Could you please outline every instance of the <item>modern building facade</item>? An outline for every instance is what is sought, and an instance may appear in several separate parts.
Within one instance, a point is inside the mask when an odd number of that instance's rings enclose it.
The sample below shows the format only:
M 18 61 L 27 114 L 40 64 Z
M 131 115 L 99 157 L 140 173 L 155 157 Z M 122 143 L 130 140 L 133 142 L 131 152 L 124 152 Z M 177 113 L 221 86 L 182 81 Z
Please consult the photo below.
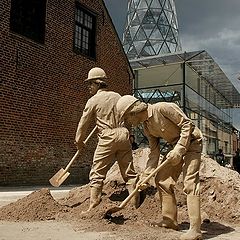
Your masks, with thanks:
M 181 46 L 179 38 L 178 25 L 175 4 L 174 0 L 129 0 L 128 4 L 128 8 L 126 25 L 125 30 L 123 36 L 123 46 L 126 53 L 129 59 L 134 59 L 143 57 L 176 52 L 181 51 Z
M 204 145 L 203 152 L 211 156 L 215 155 L 219 148 L 223 149 L 224 154 L 230 158 L 239 144 L 238 134 L 233 130 L 231 108 L 240 103 L 239 93 L 234 87 L 224 73 L 213 59 L 206 51 L 182 52 L 179 37 L 177 17 L 174 0 L 129 0 L 128 7 L 126 26 L 123 36 L 123 46 L 131 65 L 135 72 L 134 95 L 143 101 L 149 103 L 153 103 L 161 101 L 168 101 L 177 103 L 202 131 L 204 135 Z M 136 138 L 139 144 L 147 142 L 140 128 L 136 132 Z
M 168 54 L 159 56 L 141 58 L 130 60 L 130 63 L 133 68 L 135 73 L 134 94 L 136 97 L 147 103 L 153 103 L 163 101 L 168 101 L 177 103 L 202 131 L 204 136 L 204 145 L 203 152 L 213 157 L 220 147 L 226 156 L 230 158 L 233 154 L 239 143 L 235 129 L 233 133 L 231 109 L 235 104 L 240 102 L 240 94 L 235 88 L 218 65 L 208 53 L 204 51 L 187 52 L 176 54 Z M 137 139 L 138 143 L 144 143 L 146 140 L 141 131 L 137 131 Z
M 1 1 L 0 30 L 0 85 L 1 89 L 0 100 L 1 104 L 0 113 L 0 186 L 33 185 L 47 185 L 49 179 L 61 168 L 65 167 L 76 152 L 74 141 L 77 125 L 89 96 L 87 87 L 83 82 L 92 67 L 102 67 L 106 72 L 109 78 L 109 88 L 123 94 L 131 94 L 133 73 L 110 17 L 103 1 L 79 0 L 58 1 L 52 0 L 34 0 L 30 1 L 24 0 L 13 0 L 9 1 Z M 89 142 L 78 161 L 74 162 L 70 170 L 71 174 L 65 183 L 83 183 L 88 181 L 88 172 L 90 168 L 96 140 L 96 135 Z

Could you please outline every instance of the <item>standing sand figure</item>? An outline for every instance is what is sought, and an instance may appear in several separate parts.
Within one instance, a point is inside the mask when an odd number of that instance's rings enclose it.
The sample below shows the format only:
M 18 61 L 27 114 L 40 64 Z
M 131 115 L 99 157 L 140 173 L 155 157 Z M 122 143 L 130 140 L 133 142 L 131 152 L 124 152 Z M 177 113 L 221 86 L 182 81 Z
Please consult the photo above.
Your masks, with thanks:
M 98 143 L 94 154 L 93 161 L 89 177 L 90 181 L 90 204 L 87 211 L 89 211 L 100 203 L 103 185 L 108 171 L 111 167 L 115 159 L 118 163 L 122 177 L 126 184 L 129 194 L 134 190 L 138 177 L 133 166 L 133 160 L 131 146 L 129 139 L 129 134 L 128 129 L 119 125 L 119 118 L 116 113 L 116 104 L 121 96 L 115 92 L 107 90 L 107 77 L 105 71 L 100 68 L 96 67 L 89 70 L 88 77 L 84 82 L 88 84 L 89 91 L 92 96 L 87 102 L 86 104 L 76 132 L 75 143 L 79 151 L 84 146 L 83 141 L 85 138 L 90 122 L 94 119 L 96 123 L 98 131 Z M 136 195 L 132 202 L 135 207 L 138 207 L 139 201 L 139 195 Z
M 202 133 L 175 103 L 160 102 L 152 105 L 141 102 L 133 96 L 126 95 L 120 98 L 116 106 L 121 118 L 125 121 L 135 126 L 143 122 L 144 132 L 148 139 L 149 143 L 150 151 L 146 167 L 140 182 L 147 176 L 157 167 L 160 155 L 159 138 L 163 139 L 173 146 L 173 149 L 167 153 L 166 158 L 171 164 L 167 165 L 162 171 L 157 174 L 155 180 L 162 202 L 162 210 L 163 220 L 159 223 L 152 225 L 178 230 L 177 215 L 177 206 L 174 191 L 174 187 L 181 172 L 183 173 L 184 192 L 187 196 L 187 201 L 188 213 L 190 221 L 190 228 L 187 233 L 183 234 L 180 238 L 183 240 L 201 240 L 202 236 L 200 228 L 201 224 L 200 207 L 200 190 L 199 171 L 201 158 L 202 142 Z

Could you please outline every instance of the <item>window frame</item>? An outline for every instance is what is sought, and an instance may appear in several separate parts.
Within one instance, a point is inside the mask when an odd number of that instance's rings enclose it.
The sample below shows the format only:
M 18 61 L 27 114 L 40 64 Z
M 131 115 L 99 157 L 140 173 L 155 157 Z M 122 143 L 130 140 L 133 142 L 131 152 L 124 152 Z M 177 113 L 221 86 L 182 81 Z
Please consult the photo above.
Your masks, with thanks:
M 75 2 L 74 24 L 74 33 L 73 46 L 73 50 L 76 54 L 80 54 L 92 59 L 96 60 L 96 36 L 97 14 L 94 12 L 90 10 L 78 2 Z M 81 35 L 80 33 L 77 40 L 77 35 L 81 30 Z M 82 16 L 82 22 L 79 21 Z M 76 45 L 76 41 L 80 41 L 77 43 Z M 78 12 L 79 10 L 79 14 L 78 16 Z M 77 19 L 78 17 L 79 15 L 79 19 Z M 76 30 L 79 29 L 79 31 Z

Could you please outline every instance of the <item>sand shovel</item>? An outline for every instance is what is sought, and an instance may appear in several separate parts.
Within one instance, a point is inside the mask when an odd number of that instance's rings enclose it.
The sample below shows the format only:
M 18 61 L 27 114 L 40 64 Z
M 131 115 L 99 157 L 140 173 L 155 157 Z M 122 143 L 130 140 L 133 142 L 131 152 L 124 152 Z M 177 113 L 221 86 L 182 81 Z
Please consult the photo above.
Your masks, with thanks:
M 78 150 L 68 164 L 65 169 L 61 168 L 51 179 L 49 179 L 50 184 L 55 187 L 59 187 L 66 179 L 70 174 L 68 171 L 68 170 L 72 164 L 76 159 L 79 156 L 80 152 L 79 150 Z M 86 144 L 91 136 L 92 136 L 95 131 L 96 131 L 97 127 L 96 125 L 95 127 L 88 136 L 83 143 Z
M 169 163 L 169 160 L 164 161 L 165 159 L 165 157 L 164 156 L 163 162 L 153 171 L 149 174 L 149 176 L 144 179 L 140 184 L 139 186 L 137 183 L 137 185 L 133 192 L 118 206 L 117 206 L 110 208 L 105 212 L 104 217 L 108 219 L 111 218 L 111 214 L 112 214 L 121 210 L 122 210 L 135 194 L 139 191 L 141 191 L 141 185 L 143 185 L 147 183 L 150 179 L 152 177 L 157 173 Z

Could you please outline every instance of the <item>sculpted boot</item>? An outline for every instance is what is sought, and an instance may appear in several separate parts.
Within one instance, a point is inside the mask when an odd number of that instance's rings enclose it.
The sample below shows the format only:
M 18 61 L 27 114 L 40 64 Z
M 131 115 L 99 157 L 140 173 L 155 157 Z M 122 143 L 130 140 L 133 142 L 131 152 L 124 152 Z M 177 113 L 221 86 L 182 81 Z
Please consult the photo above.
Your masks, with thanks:
M 98 205 L 99 205 L 99 204 L 101 201 L 102 187 L 91 187 L 90 194 L 90 203 L 89 207 L 87 211 L 83 211 L 82 213 L 85 213 L 90 211 Z
M 179 230 L 178 224 L 177 221 L 177 208 L 175 196 L 171 195 L 162 195 L 162 210 L 163 220 L 159 223 L 151 223 L 152 226 L 156 226 L 160 227 L 169 228 L 175 230 Z
M 200 197 L 195 195 L 196 196 L 187 196 L 187 202 L 188 212 L 190 223 L 190 228 L 187 233 L 185 233 L 179 238 L 182 240 L 202 240 L 202 234 L 200 229 L 201 225 L 200 205 Z

